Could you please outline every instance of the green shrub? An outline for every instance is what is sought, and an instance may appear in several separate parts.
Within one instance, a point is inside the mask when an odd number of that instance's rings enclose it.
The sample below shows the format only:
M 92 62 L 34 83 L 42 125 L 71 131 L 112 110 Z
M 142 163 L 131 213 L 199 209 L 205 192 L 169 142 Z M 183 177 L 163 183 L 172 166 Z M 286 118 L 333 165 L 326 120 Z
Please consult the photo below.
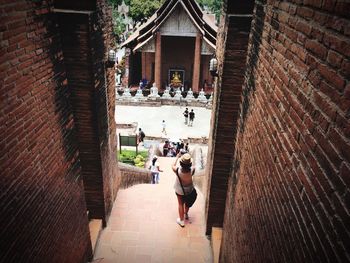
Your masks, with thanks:
M 135 157 L 141 160 L 142 161 L 146 160 L 145 159 L 142 155 L 139 154 Z
M 122 150 L 122 152 L 120 154 L 118 151 L 117 156 L 118 161 L 129 164 L 134 165 L 138 167 L 144 167 L 145 163 L 145 159 L 146 160 L 148 156 L 148 152 L 146 151 L 139 151 L 137 156 L 135 150 Z
M 144 168 L 145 164 L 145 162 L 138 162 L 140 163 L 135 163 L 135 166 L 142 168 Z

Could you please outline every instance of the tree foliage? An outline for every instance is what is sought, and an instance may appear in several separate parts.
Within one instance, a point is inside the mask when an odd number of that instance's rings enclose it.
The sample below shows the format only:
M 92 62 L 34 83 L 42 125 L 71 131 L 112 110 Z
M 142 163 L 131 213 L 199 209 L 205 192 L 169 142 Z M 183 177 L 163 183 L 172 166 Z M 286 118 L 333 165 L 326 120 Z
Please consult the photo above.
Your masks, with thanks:
M 217 20 L 218 20 L 221 14 L 222 8 L 223 0 L 196 0 L 202 8 L 207 7 L 211 12 L 215 14 Z
M 161 6 L 164 1 L 165 0 L 130 0 L 130 15 L 135 22 L 142 22 L 146 20 Z
M 113 31 L 117 39 L 117 42 L 120 42 L 124 40 L 120 38 L 125 31 L 126 29 L 126 25 L 122 17 L 119 13 L 116 8 L 113 8 L 112 11 L 113 30 Z

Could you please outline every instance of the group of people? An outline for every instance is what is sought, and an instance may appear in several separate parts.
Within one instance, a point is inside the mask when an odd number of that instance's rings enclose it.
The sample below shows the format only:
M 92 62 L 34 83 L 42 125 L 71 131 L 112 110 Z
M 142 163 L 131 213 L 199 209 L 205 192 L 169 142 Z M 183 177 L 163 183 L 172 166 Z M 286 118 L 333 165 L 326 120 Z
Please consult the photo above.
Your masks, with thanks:
M 185 118 L 185 124 L 189 126 L 193 126 L 193 122 L 195 117 L 195 114 L 192 108 L 190 112 L 189 111 L 187 107 L 184 112 L 183 113 L 183 114 Z
M 181 138 L 178 142 L 171 142 L 168 140 L 166 140 L 163 146 L 163 156 L 170 157 L 174 157 L 180 152 L 185 153 L 189 152 L 189 143 L 187 143 L 185 144 Z
M 189 215 L 188 213 L 190 208 L 196 200 L 197 194 L 195 189 L 193 183 L 192 177 L 195 171 L 192 167 L 192 159 L 190 153 L 180 152 L 176 155 L 175 161 L 172 166 L 172 170 L 176 176 L 175 181 L 174 187 L 178 202 L 178 212 L 179 216 L 176 220 L 177 224 L 184 228 L 185 225 L 185 220 L 189 220 Z M 158 158 L 157 156 L 153 156 L 151 164 L 149 168 L 151 170 L 152 178 L 152 184 L 159 184 L 159 173 L 164 171 L 160 169 L 159 163 L 157 162 Z M 179 165 L 177 164 L 179 160 Z

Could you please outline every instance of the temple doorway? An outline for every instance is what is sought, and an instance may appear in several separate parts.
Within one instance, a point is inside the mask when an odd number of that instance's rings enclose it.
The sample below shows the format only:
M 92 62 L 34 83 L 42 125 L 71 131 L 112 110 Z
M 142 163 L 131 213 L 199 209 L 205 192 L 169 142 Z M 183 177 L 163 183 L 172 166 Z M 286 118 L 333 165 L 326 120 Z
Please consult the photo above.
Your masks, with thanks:
M 163 59 L 162 68 L 162 78 L 163 86 L 168 86 L 173 88 L 177 88 L 182 85 L 186 91 L 191 87 L 193 72 L 193 67 L 195 44 L 195 37 L 164 36 L 162 36 L 162 55 Z

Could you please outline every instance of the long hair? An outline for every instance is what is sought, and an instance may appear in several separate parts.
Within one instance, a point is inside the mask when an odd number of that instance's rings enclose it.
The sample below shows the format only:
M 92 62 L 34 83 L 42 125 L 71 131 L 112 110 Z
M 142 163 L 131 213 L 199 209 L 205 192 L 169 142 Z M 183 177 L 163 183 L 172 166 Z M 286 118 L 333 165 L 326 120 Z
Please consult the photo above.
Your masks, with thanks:
M 191 169 L 192 163 L 186 164 L 185 164 L 180 161 L 180 165 L 183 171 L 187 172 L 191 171 Z
M 154 166 L 157 160 L 155 157 L 152 161 L 152 165 Z

